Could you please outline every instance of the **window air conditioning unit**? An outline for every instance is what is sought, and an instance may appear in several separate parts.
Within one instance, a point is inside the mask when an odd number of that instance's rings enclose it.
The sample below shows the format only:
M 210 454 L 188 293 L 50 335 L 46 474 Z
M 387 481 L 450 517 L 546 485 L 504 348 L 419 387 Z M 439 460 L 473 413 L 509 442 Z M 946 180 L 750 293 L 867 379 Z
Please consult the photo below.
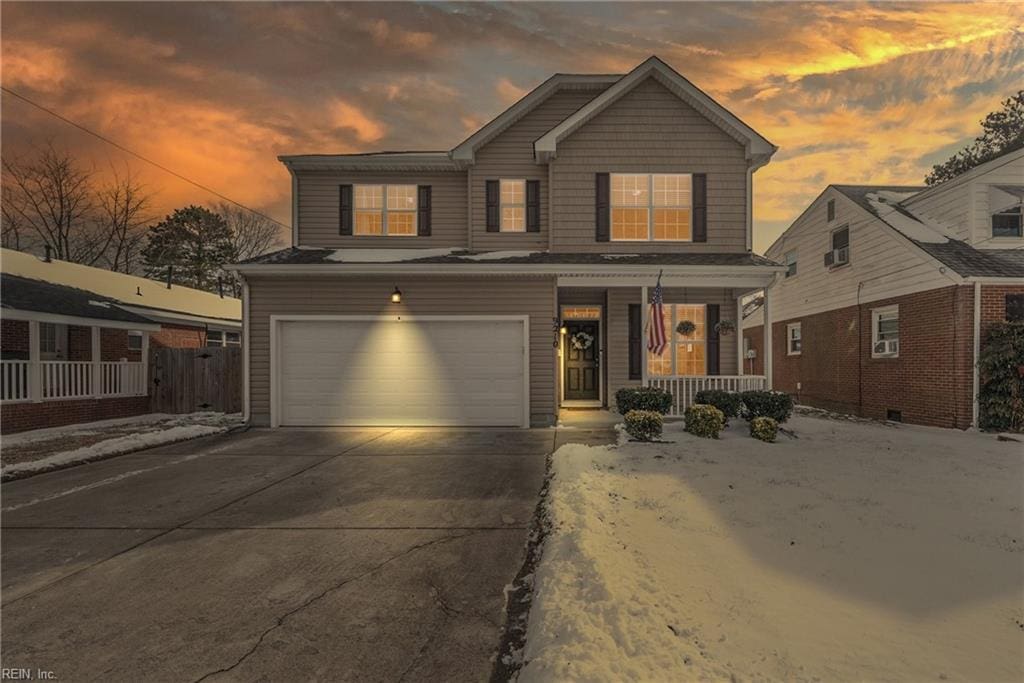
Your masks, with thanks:
M 849 263 L 849 247 L 843 247 L 838 249 L 834 249 L 824 255 L 824 262 L 826 267 L 830 267 L 843 265 Z
M 874 344 L 874 352 L 878 355 L 896 355 L 899 351 L 899 340 L 880 340 Z

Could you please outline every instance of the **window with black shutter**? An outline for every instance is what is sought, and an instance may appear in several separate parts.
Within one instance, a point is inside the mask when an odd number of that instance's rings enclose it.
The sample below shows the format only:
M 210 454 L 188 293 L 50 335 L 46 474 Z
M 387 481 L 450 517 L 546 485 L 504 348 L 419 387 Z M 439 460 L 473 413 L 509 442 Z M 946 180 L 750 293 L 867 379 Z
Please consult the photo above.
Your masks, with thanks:
M 642 379 L 642 331 L 641 304 L 628 304 L 628 379 Z

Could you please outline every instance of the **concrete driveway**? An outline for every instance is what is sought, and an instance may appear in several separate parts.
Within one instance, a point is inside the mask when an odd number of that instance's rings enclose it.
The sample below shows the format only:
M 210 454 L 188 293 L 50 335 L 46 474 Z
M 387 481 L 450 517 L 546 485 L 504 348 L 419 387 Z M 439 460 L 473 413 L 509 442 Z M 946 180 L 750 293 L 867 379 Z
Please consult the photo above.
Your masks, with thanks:
M 604 438 L 606 434 L 549 430 L 285 429 L 259 430 L 186 442 L 2 485 L 2 666 L 50 670 L 61 680 L 475 680 L 488 678 L 503 619 L 504 589 L 519 569 L 548 454 L 565 440 Z

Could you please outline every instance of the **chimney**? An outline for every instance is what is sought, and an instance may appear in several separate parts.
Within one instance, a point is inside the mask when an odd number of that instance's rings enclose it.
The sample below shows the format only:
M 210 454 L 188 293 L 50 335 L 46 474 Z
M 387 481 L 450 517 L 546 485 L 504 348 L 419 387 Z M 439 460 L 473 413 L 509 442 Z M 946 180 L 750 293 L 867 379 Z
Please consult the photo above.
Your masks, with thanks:
M 166 285 L 167 289 L 171 289 L 172 284 L 173 272 L 173 266 L 169 265 L 167 269 L 167 276 Z
M 44 246 L 45 254 L 44 258 L 44 262 L 48 263 L 52 262 L 52 247 L 48 244 Z

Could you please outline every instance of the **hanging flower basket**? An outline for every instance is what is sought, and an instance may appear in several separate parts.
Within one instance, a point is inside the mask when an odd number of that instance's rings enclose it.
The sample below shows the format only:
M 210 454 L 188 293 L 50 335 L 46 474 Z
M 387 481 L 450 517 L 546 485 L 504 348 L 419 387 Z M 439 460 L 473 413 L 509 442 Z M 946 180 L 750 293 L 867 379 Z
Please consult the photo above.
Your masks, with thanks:
M 584 332 L 578 332 L 570 337 L 570 343 L 574 349 L 582 351 L 591 347 L 594 341 L 594 337 Z
M 676 327 L 676 332 L 683 336 L 688 336 L 693 334 L 696 330 L 696 324 L 690 320 L 681 320 Z
M 729 320 L 721 320 L 715 325 L 715 329 L 718 334 L 723 335 L 727 335 L 732 334 L 735 330 L 735 325 L 733 321 Z

